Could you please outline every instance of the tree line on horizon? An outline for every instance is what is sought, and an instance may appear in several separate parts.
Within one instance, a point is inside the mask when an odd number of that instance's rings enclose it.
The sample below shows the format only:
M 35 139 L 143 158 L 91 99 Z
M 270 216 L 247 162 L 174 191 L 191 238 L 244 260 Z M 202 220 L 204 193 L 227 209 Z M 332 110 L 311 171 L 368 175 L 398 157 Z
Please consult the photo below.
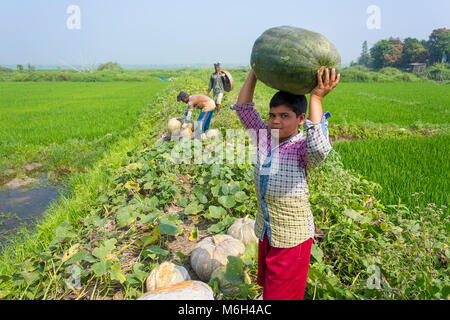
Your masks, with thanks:
M 392 67 L 400 69 L 407 69 L 411 63 L 425 63 L 429 66 L 438 63 L 446 63 L 450 57 L 450 29 L 444 28 L 434 29 L 430 35 L 428 40 L 419 40 L 415 38 L 408 37 L 402 41 L 401 39 L 392 37 L 378 41 L 369 50 L 367 41 L 363 42 L 361 54 L 356 63 L 353 60 L 350 65 L 361 65 L 373 69 L 378 70 L 385 67 Z

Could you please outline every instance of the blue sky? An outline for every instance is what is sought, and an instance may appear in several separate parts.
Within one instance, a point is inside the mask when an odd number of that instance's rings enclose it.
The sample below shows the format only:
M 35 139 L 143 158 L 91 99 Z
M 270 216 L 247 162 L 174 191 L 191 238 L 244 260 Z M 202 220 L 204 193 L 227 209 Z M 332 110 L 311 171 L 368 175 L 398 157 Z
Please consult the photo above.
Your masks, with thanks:
M 185 1 L 177 0 L 129 0 L 125 1 L 107 0 L 1 0 L 0 5 L 0 65 L 30 64 L 96 64 L 114 60 L 122 64 L 185 64 L 212 63 L 217 60 L 225 64 L 237 64 L 248 65 L 253 44 L 257 37 L 268 28 L 281 25 L 292 25 L 321 33 L 336 45 L 340 52 L 344 65 L 357 58 L 361 51 L 362 41 L 367 40 L 370 46 L 379 40 L 392 37 L 427 39 L 433 29 L 450 26 L 450 0 L 411 1 L 399 0 L 346 0 L 336 1 L 270 0 L 244 0 L 210 1 L 196 0 Z M 77 5 L 80 9 L 80 29 L 68 30 L 66 23 L 70 15 L 65 12 L 70 5 Z M 380 8 L 380 29 L 369 29 L 366 24 L 370 15 L 365 12 L 371 4 Z

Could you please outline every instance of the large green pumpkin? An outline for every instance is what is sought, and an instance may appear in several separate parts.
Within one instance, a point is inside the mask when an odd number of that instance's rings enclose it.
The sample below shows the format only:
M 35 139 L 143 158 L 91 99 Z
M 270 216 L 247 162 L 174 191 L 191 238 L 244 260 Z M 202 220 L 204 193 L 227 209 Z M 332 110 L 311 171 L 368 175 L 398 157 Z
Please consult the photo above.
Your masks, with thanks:
M 296 94 L 309 94 L 317 85 L 317 70 L 322 66 L 326 66 L 329 68 L 336 68 L 337 74 L 341 65 L 341 58 L 337 49 L 329 40 L 319 33 L 300 28 L 289 26 L 281 26 L 268 29 L 255 41 L 252 51 L 250 64 L 258 79 L 268 86 L 272 88 Z

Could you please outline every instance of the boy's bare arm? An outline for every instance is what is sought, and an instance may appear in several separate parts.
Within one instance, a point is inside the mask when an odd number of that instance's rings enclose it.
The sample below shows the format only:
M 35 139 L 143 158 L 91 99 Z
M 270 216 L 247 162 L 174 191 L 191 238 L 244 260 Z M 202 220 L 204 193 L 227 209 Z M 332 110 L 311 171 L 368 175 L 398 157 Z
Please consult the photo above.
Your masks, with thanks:
M 327 67 L 321 67 L 317 74 L 318 84 L 311 93 L 309 111 L 309 119 L 305 120 L 304 127 L 307 133 L 307 170 L 310 171 L 317 167 L 325 159 L 332 148 L 322 131 L 321 122 L 323 116 L 322 105 L 322 99 L 337 86 L 341 75 L 336 76 L 334 68 L 331 73 L 331 79 Z M 325 78 L 322 82 L 322 76 L 325 71 Z
M 334 67 L 331 72 L 331 78 L 327 67 L 322 66 L 317 72 L 318 85 L 311 92 L 310 99 L 309 120 L 314 123 L 321 122 L 323 114 L 322 105 L 322 99 L 337 86 L 340 80 L 340 74 L 337 75 Z M 325 71 L 325 78 L 322 82 L 322 76 Z
M 256 76 L 253 70 L 250 70 L 250 72 L 240 92 L 238 97 L 237 104 L 241 104 L 253 102 L 253 97 L 256 84 L 257 80 Z

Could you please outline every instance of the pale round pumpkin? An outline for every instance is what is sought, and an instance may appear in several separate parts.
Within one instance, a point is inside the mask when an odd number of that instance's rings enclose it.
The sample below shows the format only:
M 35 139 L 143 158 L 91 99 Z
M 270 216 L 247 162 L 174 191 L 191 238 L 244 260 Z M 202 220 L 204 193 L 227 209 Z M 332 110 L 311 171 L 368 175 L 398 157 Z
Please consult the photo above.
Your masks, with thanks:
M 246 216 L 245 218 L 241 218 L 236 220 L 230 228 L 228 229 L 227 234 L 230 235 L 234 238 L 242 241 L 244 244 L 246 246 L 252 243 L 258 243 L 258 239 L 255 234 L 254 229 L 255 224 L 255 220 L 251 219 Z
M 171 118 L 168 122 L 168 129 L 171 133 L 178 129 L 180 129 L 182 125 L 180 121 L 175 118 Z
M 177 141 L 181 139 L 186 137 L 191 138 L 192 136 L 192 131 L 188 128 L 184 128 L 186 129 L 177 129 L 172 132 L 171 136 L 171 140 L 173 141 Z
M 215 129 L 211 129 L 206 132 L 206 137 L 207 139 L 211 139 L 216 137 L 220 135 L 221 134 L 219 130 Z
M 211 288 L 206 284 L 200 281 L 185 281 L 179 283 L 173 284 L 169 286 L 161 287 L 152 291 L 146 293 L 142 296 L 136 300 L 214 300 L 214 294 Z
M 181 282 L 187 281 L 191 279 L 187 271 L 184 267 L 176 265 L 171 262 L 164 262 L 152 270 L 146 281 L 146 287 L 147 291 L 151 291 L 157 289 L 157 288 L 166 286 Z
M 241 256 L 245 250 L 245 246 L 241 241 L 234 238 L 232 236 L 219 234 L 214 236 L 208 237 L 201 240 L 194 248 L 190 258 L 193 269 L 202 281 L 209 281 L 212 273 L 215 269 L 221 266 L 225 266 L 228 262 L 227 256 Z

